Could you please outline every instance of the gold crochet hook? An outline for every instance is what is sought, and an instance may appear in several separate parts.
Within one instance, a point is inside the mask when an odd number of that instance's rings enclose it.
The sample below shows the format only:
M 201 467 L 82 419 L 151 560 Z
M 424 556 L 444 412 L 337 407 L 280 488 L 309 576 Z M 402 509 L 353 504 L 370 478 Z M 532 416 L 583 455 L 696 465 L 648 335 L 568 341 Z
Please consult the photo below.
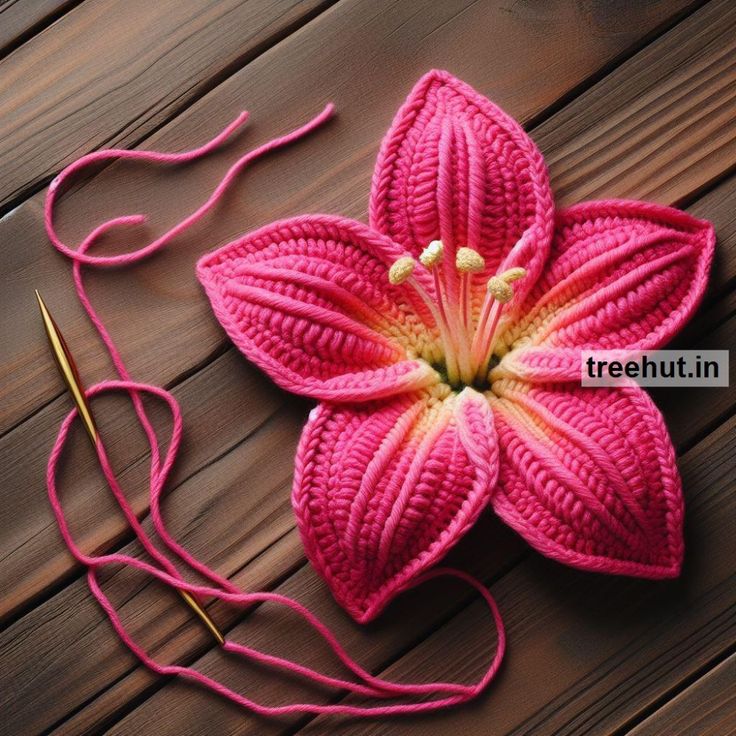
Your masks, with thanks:
M 53 356 L 66 386 L 73 399 L 87 434 L 95 449 L 99 441 L 99 434 L 94 419 L 76 364 L 59 328 L 50 313 L 38 290 L 34 290 L 38 302 L 45 330 Z M 180 595 L 201 620 L 218 644 L 222 646 L 225 642 L 224 637 L 214 622 L 200 604 L 188 591 L 176 589 Z

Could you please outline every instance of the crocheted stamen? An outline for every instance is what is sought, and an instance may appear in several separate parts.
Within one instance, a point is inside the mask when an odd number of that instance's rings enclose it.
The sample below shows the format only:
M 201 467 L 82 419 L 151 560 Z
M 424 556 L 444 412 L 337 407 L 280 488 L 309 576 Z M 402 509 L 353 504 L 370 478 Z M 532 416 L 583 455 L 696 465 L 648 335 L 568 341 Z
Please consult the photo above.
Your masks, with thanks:
M 511 284 L 527 275 L 525 268 L 515 267 L 493 276 L 487 282 L 486 296 L 476 321 L 472 313 L 471 298 L 473 276 L 485 269 L 485 259 L 476 251 L 467 247 L 458 248 L 455 258 L 455 268 L 460 287 L 458 299 L 452 300 L 448 296 L 451 292 L 446 281 L 446 271 L 442 267 L 444 248 L 441 241 L 435 239 L 419 255 L 419 263 L 433 276 L 435 293 L 434 300 L 414 276 L 417 263 L 411 256 L 403 256 L 393 263 L 389 271 L 389 280 L 392 285 L 406 284 L 416 291 L 428 308 L 439 331 L 444 359 L 444 372 L 450 385 L 456 389 L 471 385 L 485 387 L 500 319 L 504 306 L 512 300 L 514 293 Z

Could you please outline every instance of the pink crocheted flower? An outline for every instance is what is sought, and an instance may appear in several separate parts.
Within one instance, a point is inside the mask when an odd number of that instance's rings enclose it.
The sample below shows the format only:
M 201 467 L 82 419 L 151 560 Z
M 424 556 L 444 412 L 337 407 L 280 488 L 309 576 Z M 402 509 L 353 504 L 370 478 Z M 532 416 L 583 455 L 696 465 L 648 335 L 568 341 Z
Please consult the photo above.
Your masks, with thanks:
M 360 622 L 372 619 L 400 589 L 446 553 L 488 505 L 542 554 L 583 569 L 653 578 L 677 576 L 683 553 L 683 504 L 675 457 L 661 414 L 640 388 L 590 389 L 579 386 L 581 349 L 654 349 L 664 344 L 692 314 L 703 293 L 716 239 L 710 224 L 668 207 L 632 201 L 587 202 L 556 213 L 542 155 L 517 123 L 487 99 L 446 72 L 432 71 L 420 80 L 397 115 L 380 149 L 370 200 L 370 226 L 335 215 L 308 215 L 273 223 L 201 259 L 197 271 L 221 323 L 236 345 L 283 388 L 321 400 L 305 427 L 296 457 L 293 502 L 308 557 L 328 582 L 337 600 Z

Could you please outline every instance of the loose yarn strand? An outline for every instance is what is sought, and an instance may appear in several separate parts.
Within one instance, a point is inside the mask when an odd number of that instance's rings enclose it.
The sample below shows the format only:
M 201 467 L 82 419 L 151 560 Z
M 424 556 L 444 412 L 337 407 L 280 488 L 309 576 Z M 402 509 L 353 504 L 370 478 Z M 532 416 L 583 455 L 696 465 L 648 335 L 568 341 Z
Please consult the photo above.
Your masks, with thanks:
M 294 599 L 271 592 L 246 593 L 188 552 L 167 530 L 160 508 L 161 494 L 179 448 L 183 429 L 182 413 L 174 396 L 163 388 L 133 380 L 107 328 L 88 297 L 82 275 L 82 265 L 109 267 L 133 264 L 160 249 L 207 214 L 215 206 L 235 177 L 252 161 L 311 132 L 331 117 L 334 109 L 331 104 L 308 123 L 245 154 L 233 164 L 205 202 L 198 209 L 149 244 L 131 252 L 112 256 L 94 256 L 87 253 L 98 238 L 110 229 L 143 223 L 147 217 L 139 214 L 112 218 L 95 227 L 75 249 L 62 242 L 54 227 L 53 209 L 62 184 L 89 164 L 117 159 L 133 159 L 165 164 L 190 162 L 216 149 L 247 121 L 248 115 L 245 111 L 205 145 L 183 153 L 111 149 L 87 154 L 64 169 L 50 184 L 44 210 L 45 227 L 53 245 L 73 261 L 73 281 L 80 301 L 108 351 L 120 380 L 102 381 L 87 389 L 89 399 L 109 391 L 125 391 L 130 397 L 151 449 L 150 490 L 150 511 L 156 535 L 176 558 L 208 579 L 213 585 L 193 584 L 184 579 L 173 562 L 156 547 L 131 508 L 113 470 L 102 441 L 98 441 L 96 449 L 102 472 L 128 523 L 155 564 L 120 553 L 87 555 L 78 547 L 70 531 L 56 487 L 56 468 L 77 413 L 74 409 L 63 420 L 49 458 L 46 477 L 49 498 L 60 532 L 72 555 L 87 568 L 88 587 L 105 612 L 122 642 L 151 670 L 163 675 L 181 675 L 254 712 L 268 717 L 297 713 L 346 715 L 362 717 L 415 713 L 448 707 L 476 697 L 496 675 L 505 651 L 505 630 L 496 603 L 484 585 L 464 572 L 448 568 L 436 568 L 414 579 L 405 589 L 410 589 L 438 576 L 453 576 L 478 591 L 489 608 L 497 630 L 496 650 L 483 676 L 472 685 L 451 682 L 395 683 L 370 674 L 349 656 L 327 625 Z M 178 590 L 244 608 L 270 601 L 292 610 L 319 634 L 342 664 L 361 681 L 355 682 L 327 675 L 309 667 L 226 639 L 223 648 L 233 654 L 301 676 L 315 683 L 378 699 L 432 695 L 436 698 L 396 704 L 359 706 L 346 704 L 294 703 L 277 706 L 265 705 L 241 695 L 216 680 L 190 667 L 163 664 L 155 660 L 134 640 L 98 581 L 97 571 L 107 565 L 126 565 L 141 571 Z M 162 460 L 159 439 L 143 404 L 143 393 L 165 401 L 171 414 L 173 427 L 170 441 Z

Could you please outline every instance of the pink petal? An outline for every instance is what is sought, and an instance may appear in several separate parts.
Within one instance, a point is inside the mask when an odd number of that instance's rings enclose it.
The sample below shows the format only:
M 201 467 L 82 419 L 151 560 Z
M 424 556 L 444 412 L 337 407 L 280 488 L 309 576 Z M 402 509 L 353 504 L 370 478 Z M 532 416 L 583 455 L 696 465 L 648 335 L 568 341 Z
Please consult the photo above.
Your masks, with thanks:
M 540 152 L 516 121 L 468 85 L 444 71 L 431 71 L 420 79 L 399 111 L 382 144 L 373 179 L 370 206 L 370 223 L 416 256 L 432 240 L 441 238 L 449 254 L 444 260 L 448 268 L 453 268 L 455 248 L 467 245 L 481 252 L 488 264 L 484 277 L 473 280 L 481 287 L 476 294 L 476 303 L 487 278 L 499 269 L 519 265 L 527 269 L 528 277 L 514 285 L 518 301 L 533 284 L 546 258 L 553 225 L 553 206 L 546 168 Z M 511 253 L 513 247 L 523 236 L 523 242 Z
M 358 222 L 332 216 L 317 215 L 276 222 L 201 258 L 196 272 L 211 301 L 215 313 L 228 335 L 244 354 L 284 389 L 321 399 L 346 401 L 379 398 L 436 384 L 438 376 L 426 361 L 415 358 L 437 359 L 436 337 L 422 319 L 431 320 L 411 289 L 391 286 L 387 279 L 387 268 L 401 253 L 389 240 Z
M 520 311 L 525 315 L 501 340 L 516 347 L 504 360 L 494 376 L 511 375 L 537 381 L 580 379 L 580 349 L 644 350 L 660 348 L 679 330 L 697 308 L 705 289 L 716 239 L 712 225 L 673 208 L 641 202 L 615 200 L 584 203 L 558 213 L 549 262 Z
M 662 417 L 645 392 L 636 386 L 619 389 L 586 389 L 572 385 L 533 386 L 505 378 L 493 385 L 499 398 L 493 402 L 500 452 L 498 486 L 491 503 L 497 514 L 538 550 L 551 558 L 582 569 L 650 578 L 674 577 L 679 574 L 683 552 L 682 524 L 683 508 L 680 480 L 672 447 Z
M 436 562 L 471 526 L 490 497 L 498 473 L 498 453 L 492 415 L 486 398 L 468 387 L 456 395 L 438 387 L 431 392 L 401 396 L 394 399 L 351 406 L 323 403 L 314 410 L 303 433 L 297 455 L 293 494 L 293 502 L 307 555 L 320 574 L 325 578 L 338 602 L 360 623 L 373 619 L 399 591 L 426 568 Z

